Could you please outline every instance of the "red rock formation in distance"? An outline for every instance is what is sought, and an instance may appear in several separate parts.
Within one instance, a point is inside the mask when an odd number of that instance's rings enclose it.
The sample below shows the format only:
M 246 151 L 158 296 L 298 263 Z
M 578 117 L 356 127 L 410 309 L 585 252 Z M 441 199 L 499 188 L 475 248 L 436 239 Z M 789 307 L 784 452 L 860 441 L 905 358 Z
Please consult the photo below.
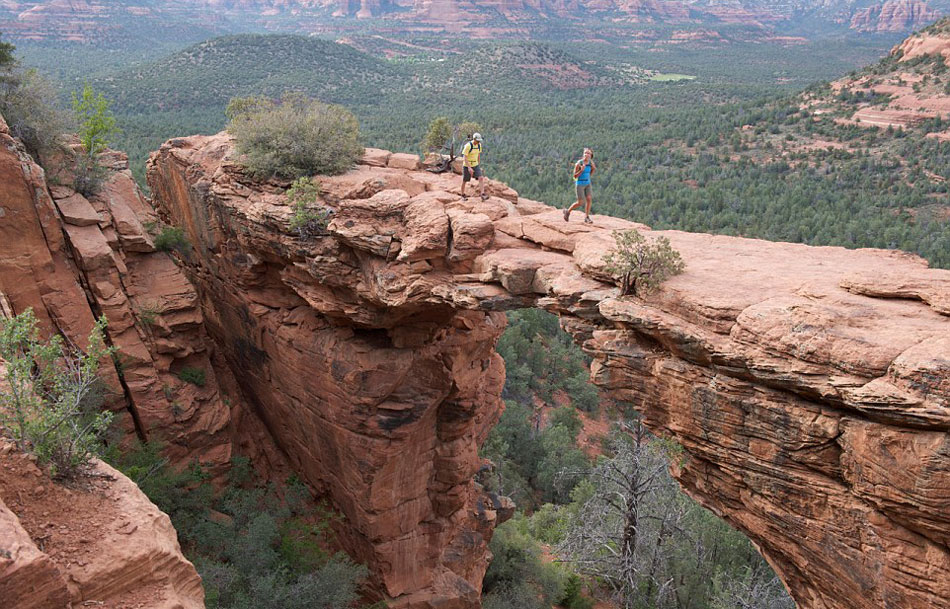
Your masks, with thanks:
M 932 22 L 938 17 L 938 13 L 923 0 L 887 0 L 882 4 L 877 4 L 858 11 L 853 15 L 850 25 L 851 29 L 866 32 L 904 32 L 925 26 Z

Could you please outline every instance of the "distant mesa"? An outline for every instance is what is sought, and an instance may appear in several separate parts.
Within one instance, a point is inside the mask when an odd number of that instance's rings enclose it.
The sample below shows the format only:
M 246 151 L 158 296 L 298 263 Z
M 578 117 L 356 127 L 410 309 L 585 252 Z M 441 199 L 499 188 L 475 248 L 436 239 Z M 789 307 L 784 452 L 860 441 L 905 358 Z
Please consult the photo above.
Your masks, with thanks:
M 876 4 L 856 12 L 852 18 L 850 27 L 855 30 L 863 32 L 902 32 L 922 27 L 934 21 L 938 16 L 938 12 L 922 0 L 888 0 L 882 4 Z
M 240 31 L 325 32 L 346 20 L 386 20 L 384 28 L 406 32 L 474 28 L 466 34 L 481 38 L 509 38 L 513 31 L 503 24 L 551 23 L 551 19 L 560 19 L 560 23 L 583 23 L 585 19 L 605 18 L 616 24 L 661 24 L 683 27 L 715 28 L 722 33 L 731 26 L 747 26 L 757 39 L 768 40 L 805 19 L 823 21 L 840 29 L 847 28 L 866 33 L 902 32 L 922 27 L 937 18 L 945 4 L 930 5 L 926 0 L 887 0 L 869 6 L 849 0 L 801 0 L 776 3 L 759 0 L 307 0 L 154 0 L 143 7 L 101 0 L 60 0 L 24 2 L 0 0 L 0 31 L 13 40 L 50 40 L 88 43 L 135 37 L 129 20 L 155 25 L 155 36 L 182 26 L 192 28 L 195 41 L 210 35 Z M 520 29 L 517 37 L 528 37 L 530 29 Z

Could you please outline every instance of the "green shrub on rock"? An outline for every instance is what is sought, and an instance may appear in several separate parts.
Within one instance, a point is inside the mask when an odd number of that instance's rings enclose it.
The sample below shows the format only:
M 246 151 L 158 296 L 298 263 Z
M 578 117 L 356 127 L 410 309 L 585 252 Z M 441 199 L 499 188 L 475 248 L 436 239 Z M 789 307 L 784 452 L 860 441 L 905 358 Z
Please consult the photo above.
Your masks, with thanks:
M 166 252 L 176 250 L 182 253 L 189 245 L 183 229 L 178 227 L 166 226 L 161 231 L 154 239 L 154 245 L 157 250 Z
M 117 133 L 116 120 L 110 109 L 110 103 L 101 92 L 96 92 L 90 85 L 86 84 L 81 94 L 73 93 L 72 100 L 72 106 L 79 124 L 78 128 L 81 145 L 86 154 L 93 156 L 101 152 L 108 146 L 110 138 Z
M 613 231 L 616 244 L 603 258 L 606 264 L 605 269 L 621 282 L 621 295 L 631 295 L 644 296 L 657 288 L 666 279 L 683 272 L 685 265 L 679 253 L 673 249 L 668 239 L 663 236 L 648 240 L 636 230 Z
M 40 463 L 49 464 L 51 476 L 69 479 L 82 472 L 93 458 L 102 452 L 102 437 L 112 420 L 112 412 L 98 410 L 103 402 L 103 386 L 98 374 L 100 361 L 115 352 L 104 343 L 105 317 L 100 319 L 91 332 L 85 352 L 66 346 L 61 337 L 55 336 L 47 341 L 42 340 L 32 308 L 12 318 L 0 320 L 0 357 L 5 363 L 4 383 L 0 390 L 0 427 L 13 438 L 19 447 L 36 455 Z
M 199 387 L 203 387 L 206 383 L 206 373 L 204 369 L 193 367 L 185 367 L 178 374 L 179 379 L 185 382 L 190 383 Z
M 42 157 L 52 152 L 59 146 L 64 132 L 68 130 L 68 116 L 57 104 L 58 93 L 55 86 L 35 70 L 22 67 L 14 56 L 15 46 L 9 43 L 0 42 L 0 114 L 7 124 L 12 135 L 19 139 L 37 162 L 42 162 Z
M 229 104 L 226 112 L 229 119 L 228 131 L 234 137 L 237 150 L 242 156 L 242 162 L 248 174 L 260 179 L 275 177 L 292 179 L 313 174 L 340 174 L 351 168 L 363 153 L 357 119 L 350 111 L 341 106 L 328 104 L 295 93 L 286 95 L 278 102 L 262 97 L 234 98 Z
M 311 238 L 322 233 L 327 227 L 330 214 L 329 209 L 318 206 L 318 199 L 321 191 L 320 184 L 307 177 L 302 177 L 295 180 L 286 193 L 293 210 L 290 222 L 290 228 L 295 231 L 303 238 Z

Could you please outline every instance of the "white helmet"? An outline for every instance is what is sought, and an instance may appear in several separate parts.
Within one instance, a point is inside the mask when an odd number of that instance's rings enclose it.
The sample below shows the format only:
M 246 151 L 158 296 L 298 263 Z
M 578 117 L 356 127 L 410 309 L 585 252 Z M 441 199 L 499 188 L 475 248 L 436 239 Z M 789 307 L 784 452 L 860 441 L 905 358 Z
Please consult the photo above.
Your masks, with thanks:
M 480 133 L 476 132 L 472 135 L 472 139 L 475 141 L 481 142 L 482 141 L 482 137 Z

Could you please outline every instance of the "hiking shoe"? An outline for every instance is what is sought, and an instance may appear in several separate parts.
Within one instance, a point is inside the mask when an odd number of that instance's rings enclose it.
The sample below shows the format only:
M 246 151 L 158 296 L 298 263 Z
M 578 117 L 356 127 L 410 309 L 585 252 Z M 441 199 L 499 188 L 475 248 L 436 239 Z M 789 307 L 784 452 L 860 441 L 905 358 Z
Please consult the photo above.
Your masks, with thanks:
M 570 210 L 568 209 L 564 209 L 563 212 L 563 217 L 566 222 L 569 221 Z
M 586 224 L 593 224 L 592 219 L 588 216 L 589 217 L 585 217 L 584 222 Z
M 461 199 L 464 201 L 468 200 L 468 196 L 466 195 L 461 195 Z
M 482 201 L 484 201 L 488 199 L 489 197 L 489 195 L 485 194 L 483 194 L 480 196 Z

